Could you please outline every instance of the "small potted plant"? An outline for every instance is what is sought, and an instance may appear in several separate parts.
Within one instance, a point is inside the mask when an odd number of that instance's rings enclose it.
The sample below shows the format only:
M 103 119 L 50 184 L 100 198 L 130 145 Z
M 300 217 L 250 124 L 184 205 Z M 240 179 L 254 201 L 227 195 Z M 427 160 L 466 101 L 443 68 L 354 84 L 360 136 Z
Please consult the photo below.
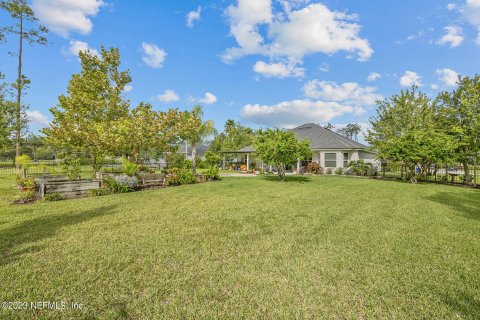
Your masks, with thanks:
M 24 192 L 34 190 L 36 185 L 35 184 L 34 180 L 33 180 L 29 178 L 24 178 L 26 179 L 20 179 L 18 182 L 19 187 L 20 191 Z

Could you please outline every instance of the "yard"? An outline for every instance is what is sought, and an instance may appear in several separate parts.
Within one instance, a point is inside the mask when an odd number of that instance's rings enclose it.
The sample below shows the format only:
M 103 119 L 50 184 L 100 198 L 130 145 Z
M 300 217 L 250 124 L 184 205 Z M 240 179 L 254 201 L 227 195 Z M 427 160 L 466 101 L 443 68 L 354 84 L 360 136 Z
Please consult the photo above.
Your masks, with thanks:
M 67 310 L 0 310 L 0 318 L 24 318 L 35 315 L 41 318 L 83 317 L 104 319 L 123 318 L 147 319 L 172 318 L 319 318 L 476 319 L 480 318 L 480 194 L 478 190 L 431 184 L 412 185 L 407 183 L 330 176 L 306 178 L 298 177 L 284 184 L 268 178 L 227 178 L 223 181 L 126 194 L 31 205 L 13 206 L 7 203 L 14 180 L 3 176 L 0 180 L 0 295 L 3 301 L 65 301 Z M 72 311 L 70 303 L 83 304 L 81 309 Z

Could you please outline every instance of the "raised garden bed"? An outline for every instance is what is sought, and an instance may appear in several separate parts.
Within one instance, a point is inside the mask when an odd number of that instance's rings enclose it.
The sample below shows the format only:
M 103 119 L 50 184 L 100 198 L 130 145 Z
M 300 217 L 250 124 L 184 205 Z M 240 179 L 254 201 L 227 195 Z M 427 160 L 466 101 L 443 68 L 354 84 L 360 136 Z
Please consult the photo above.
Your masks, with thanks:
M 51 194 L 57 193 L 62 195 L 65 199 L 69 199 L 85 197 L 87 196 L 90 190 L 99 189 L 101 186 L 101 180 L 78 180 L 70 181 L 66 181 L 41 181 L 39 188 L 39 195 L 41 199 L 44 199 L 46 195 Z

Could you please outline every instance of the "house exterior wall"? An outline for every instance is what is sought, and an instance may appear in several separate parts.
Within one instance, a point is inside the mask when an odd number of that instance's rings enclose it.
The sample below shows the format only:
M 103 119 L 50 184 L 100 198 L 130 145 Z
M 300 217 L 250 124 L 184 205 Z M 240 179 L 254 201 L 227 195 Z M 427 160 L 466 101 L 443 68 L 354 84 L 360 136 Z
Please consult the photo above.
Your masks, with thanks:
M 333 168 L 331 169 L 340 168 L 345 168 L 344 163 L 344 153 L 348 153 L 348 162 L 358 160 L 364 160 L 365 162 L 374 163 L 376 162 L 375 158 L 375 154 L 368 152 L 361 151 L 355 150 L 313 150 L 313 158 L 312 160 L 320 164 L 324 168 Z M 336 167 L 330 167 L 326 166 L 326 162 L 325 155 L 325 154 L 329 153 L 336 153 Z

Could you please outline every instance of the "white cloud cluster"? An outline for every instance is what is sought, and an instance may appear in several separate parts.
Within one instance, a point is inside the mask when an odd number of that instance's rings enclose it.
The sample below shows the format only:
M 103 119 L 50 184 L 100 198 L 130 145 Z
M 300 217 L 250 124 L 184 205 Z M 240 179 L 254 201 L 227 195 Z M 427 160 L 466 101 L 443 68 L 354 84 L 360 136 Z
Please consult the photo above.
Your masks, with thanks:
M 305 0 L 289 1 L 283 1 L 284 12 L 277 14 L 273 12 L 272 0 L 238 0 L 237 5 L 230 5 L 226 12 L 230 26 L 230 33 L 235 39 L 239 46 L 227 49 L 223 56 L 223 60 L 228 62 L 241 57 L 254 54 L 269 56 L 275 63 L 279 60 L 287 60 L 294 63 L 300 63 L 305 55 L 317 53 L 333 54 L 339 51 L 344 51 L 357 54 L 359 60 L 368 60 L 373 53 L 368 40 L 360 37 L 360 26 L 356 22 L 356 16 L 340 12 L 332 11 L 324 5 L 319 3 L 310 4 L 302 9 L 295 10 L 300 5 L 304 5 L 310 2 Z M 261 28 L 265 29 L 265 36 L 261 32 Z
M 70 33 L 75 32 L 85 35 L 89 34 L 93 28 L 93 24 L 91 18 L 97 15 L 101 8 L 105 3 L 101 0 L 32 0 L 32 8 L 34 11 L 36 16 L 42 24 L 46 26 L 52 31 L 64 37 L 68 37 Z
M 415 85 L 419 87 L 423 86 L 422 85 L 421 78 L 416 72 L 410 71 L 406 71 L 404 75 L 400 78 L 400 85 L 403 87 L 409 87 Z
M 39 111 L 26 111 L 26 115 L 28 120 L 31 122 L 35 123 L 44 127 L 50 126 L 49 125 L 50 122 L 47 117 Z
M 337 117 L 348 113 L 359 114 L 365 111 L 360 108 L 356 108 L 334 102 L 313 101 L 308 99 L 301 100 L 285 101 L 275 105 L 270 105 L 248 104 L 242 109 L 241 116 L 246 120 L 265 125 L 283 128 L 291 128 L 303 123 L 312 122 L 328 122 Z
M 157 99 L 163 102 L 175 102 L 180 100 L 179 96 L 172 90 L 165 90 L 163 94 L 157 96 Z
M 381 75 L 380 74 L 375 72 L 372 72 L 368 75 L 367 80 L 369 82 L 373 82 L 377 80 L 381 79 Z
M 460 46 L 463 42 L 464 40 L 463 29 L 458 26 L 452 25 L 444 28 L 445 33 L 437 42 L 437 44 L 443 45 L 448 44 L 452 48 Z
M 299 68 L 293 63 L 287 63 L 289 64 L 281 63 L 267 63 L 263 61 L 259 61 L 254 65 L 253 69 L 255 72 L 261 74 L 266 77 L 275 77 L 279 78 L 294 77 L 303 77 L 305 69 Z
M 205 104 L 213 104 L 217 102 L 218 101 L 217 97 L 213 94 L 209 92 L 206 92 L 203 98 L 193 99 L 196 103 L 197 102 Z
M 93 54 L 100 57 L 100 53 L 95 49 L 89 47 L 88 43 L 81 41 L 72 40 L 69 42 L 69 46 L 66 50 L 62 51 L 67 55 L 70 55 L 78 57 L 81 50 L 83 52 L 88 51 Z
M 187 15 L 186 19 L 186 23 L 188 27 L 193 28 L 194 24 L 194 22 L 200 19 L 201 15 L 202 8 L 199 6 L 196 11 L 190 11 Z
M 439 76 L 439 80 L 445 84 L 447 86 L 456 86 L 458 79 L 459 74 L 455 71 L 451 69 L 446 68 L 442 69 L 437 69 L 435 73 Z
M 475 42 L 479 47 L 480 45 L 480 0 L 467 0 L 465 5 L 461 10 L 462 13 L 466 20 L 472 25 L 478 28 L 478 34 L 476 39 Z
M 142 45 L 143 52 L 143 56 L 142 59 L 145 64 L 153 68 L 159 68 L 163 67 L 163 63 L 167 55 L 167 53 L 156 45 L 151 43 L 147 43 L 143 42 Z
M 124 90 L 126 92 L 131 92 L 133 90 L 133 86 L 129 85 L 125 85 Z
M 377 87 L 362 87 L 357 83 L 344 83 L 340 85 L 334 82 L 326 81 L 313 80 L 306 83 L 303 89 L 306 97 L 343 103 L 349 105 L 361 107 L 362 106 L 373 106 L 377 100 L 381 100 L 384 98 L 375 91 L 377 91 Z

